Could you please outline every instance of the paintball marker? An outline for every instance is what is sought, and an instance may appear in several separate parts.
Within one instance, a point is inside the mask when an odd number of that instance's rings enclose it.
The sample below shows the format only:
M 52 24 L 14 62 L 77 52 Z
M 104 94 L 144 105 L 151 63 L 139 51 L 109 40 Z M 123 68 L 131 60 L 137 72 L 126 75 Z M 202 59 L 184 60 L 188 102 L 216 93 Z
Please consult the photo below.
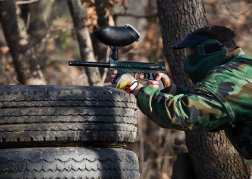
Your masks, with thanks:
M 135 29 L 130 25 L 124 25 L 126 26 L 121 26 L 117 27 L 109 26 L 102 28 L 97 29 L 93 31 L 93 33 L 99 41 L 100 41 L 106 45 L 107 45 L 112 49 L 112 53 L 110 57 L 109 63 L 92 62 L 76 61 L 69 61 L 69 66 L 80 66 L 99 67 L 108 68 L 111 70 L 120 70 L 127 73 L 127 72 L 134 73 L 134 77 L 136 73 L 140 74 L 143 73 L 144 75 L 144 80 L 155 80 L 157 73 L 165 73 L 166 66 L 165 65 L 165 61 L 161 61 L 156 63 L 151 63 L 131 62 L 117 61 L 118 59 L 118 50 L 122 47 L 129 45 L 134 42 L 139 40 L 140 36 L 136 29 Z

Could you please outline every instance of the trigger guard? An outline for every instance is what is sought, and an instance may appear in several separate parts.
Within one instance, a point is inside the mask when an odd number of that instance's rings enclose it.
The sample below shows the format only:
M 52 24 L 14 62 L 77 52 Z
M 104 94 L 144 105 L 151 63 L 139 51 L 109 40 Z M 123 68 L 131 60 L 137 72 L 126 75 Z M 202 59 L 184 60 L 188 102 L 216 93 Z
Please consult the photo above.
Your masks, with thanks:
M 149 74 L 151 73 L 144 73 L 144 77 L 140 79 L 142 80 L 147 81 L 148 81 L 151 75 Z
M 144 73 L 144 79 L 149 79 L 150 74 L 146 73 Z
M 155 80 L 155 78 L 157 74 L 149 73 L 143 73 L 144 75 L 144 77 L 139 79 L 144 80 L 146 81 L 149 80 Z

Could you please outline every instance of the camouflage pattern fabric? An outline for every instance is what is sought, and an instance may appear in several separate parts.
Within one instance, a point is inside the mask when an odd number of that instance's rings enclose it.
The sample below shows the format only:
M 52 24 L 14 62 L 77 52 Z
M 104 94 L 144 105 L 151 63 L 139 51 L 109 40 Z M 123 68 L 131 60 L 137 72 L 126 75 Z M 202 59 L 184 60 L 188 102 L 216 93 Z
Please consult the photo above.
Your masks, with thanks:
M 169 94 L 161 93 L 150 85 L 139 90 L 137 97 L 138 105 L 142 112 L 148 116 L 152 120 L 160 126 L 164 128 L 171 128 L 179 130 L 204 131 L 215 131 L 221 129 L 225 131 L 227 137 L 234 146 L 245 158 L 250 159 L 252 158 L 252 57 L 244 53 L 242 49 L 238 48 L 229 54 L 225 59 L 225 63 L 214 69 L 198 85 L 194 92 L 190 93 L 182 86 L 178 86 L 177 95 L 173 96 Z

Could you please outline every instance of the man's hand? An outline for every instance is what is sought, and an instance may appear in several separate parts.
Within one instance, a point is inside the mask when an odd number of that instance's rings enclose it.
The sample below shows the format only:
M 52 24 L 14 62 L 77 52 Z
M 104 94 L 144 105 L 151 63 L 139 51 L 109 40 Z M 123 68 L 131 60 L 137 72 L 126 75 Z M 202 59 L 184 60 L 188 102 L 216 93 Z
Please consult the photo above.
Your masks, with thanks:
M 163 84 L 164 88 L 166 92 L 167 93 L 171 94 L 175 94 L 176 92 L 176 86 L 172 81 L 166 74 L 162 73 L 158 73 L 155 79 L 156 80 L 148 80 L 147 83 L 149 85 L 153 85 L 154 88 L 157 89 L 159 88 L 159 80 L 161 80 Z M 142 74 L 141 73 L 140 78 L 142 78 L 145 76 Z
M 120 71 L 114 70 L 112 70 L 110 75 L 111 79 L 111 82 L 115 87 L 130 93 L 132 93 L 136 96 L 138 92 L 138 91 L 142 86 L 137 80 L 130 75 Z

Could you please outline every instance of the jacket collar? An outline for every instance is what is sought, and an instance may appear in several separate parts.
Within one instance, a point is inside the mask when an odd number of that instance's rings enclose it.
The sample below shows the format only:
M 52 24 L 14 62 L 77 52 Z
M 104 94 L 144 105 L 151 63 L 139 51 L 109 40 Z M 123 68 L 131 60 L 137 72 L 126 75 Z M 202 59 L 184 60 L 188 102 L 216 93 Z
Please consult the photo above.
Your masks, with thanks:
M 224 64 L 230 61 L 240 55 L 241 55 L 245 54 L 241 48 L 238 48 L 234 50 L 229 53 L 224 59 L 220 65 Z

